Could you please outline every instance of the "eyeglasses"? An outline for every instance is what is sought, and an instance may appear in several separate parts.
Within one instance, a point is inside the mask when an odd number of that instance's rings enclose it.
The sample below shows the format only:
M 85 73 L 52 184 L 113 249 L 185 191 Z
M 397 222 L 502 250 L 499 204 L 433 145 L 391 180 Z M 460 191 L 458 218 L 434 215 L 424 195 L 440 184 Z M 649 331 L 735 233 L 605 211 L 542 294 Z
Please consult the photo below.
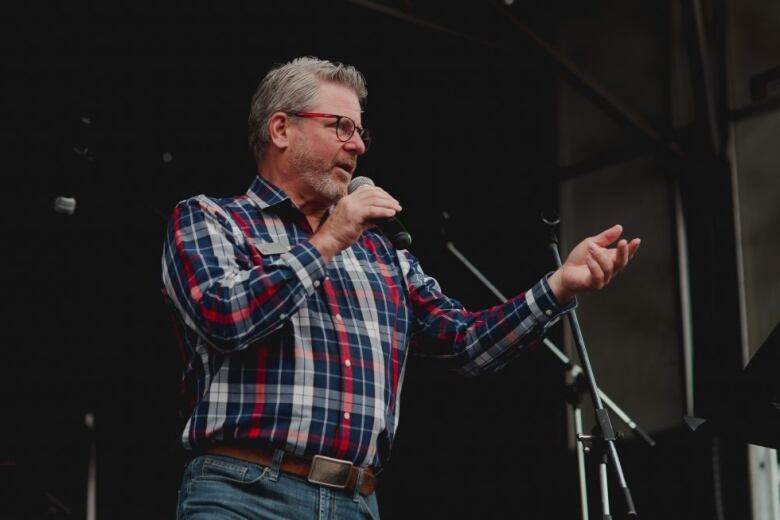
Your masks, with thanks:
M 338 140 L 342 142 L 346 142 L 350 140 L 356 131 L 364 143 L 366 150 L 369 148 L 371 140 L 369 130 L 357 126 L 354 120 L 347 116 L 332 114 L 312 112 L 297 112 L 295 113 L 290 113 L 291 116 L 305 118 L 336 118 L 335 128 Z

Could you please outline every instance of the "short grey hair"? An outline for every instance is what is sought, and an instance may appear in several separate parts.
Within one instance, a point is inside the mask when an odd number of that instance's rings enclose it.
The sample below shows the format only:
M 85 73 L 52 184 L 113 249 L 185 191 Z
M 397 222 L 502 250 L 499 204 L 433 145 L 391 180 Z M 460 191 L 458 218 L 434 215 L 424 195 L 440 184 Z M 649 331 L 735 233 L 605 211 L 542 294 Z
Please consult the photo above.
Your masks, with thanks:
M 251 101 L 248 123 L 248 142 L 256 161 L 263 158 L 270 140 L 268 125 L 271 115 L 277 112 L 291 112 L 311 110 L 315 104 L 321 82 L 332 82 L 349 88 L 355 92 L 362 108 L 367 96 L 365 77 L 352 66 L 308 56 L 296 58 L 287 63 L 274 66 L 261 81 Z

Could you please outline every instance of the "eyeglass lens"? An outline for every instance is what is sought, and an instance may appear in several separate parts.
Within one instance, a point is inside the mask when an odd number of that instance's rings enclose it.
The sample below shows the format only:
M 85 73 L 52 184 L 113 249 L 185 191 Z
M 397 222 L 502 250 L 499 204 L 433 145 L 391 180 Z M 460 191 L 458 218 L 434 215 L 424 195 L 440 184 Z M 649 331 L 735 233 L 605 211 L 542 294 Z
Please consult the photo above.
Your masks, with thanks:
M 341 117 L 338 122 L 337 127 L 338 138 L 342 141 L 348 141 L 352 136 L 355 131 L 356 125 L 350 118 L 346 117 Z

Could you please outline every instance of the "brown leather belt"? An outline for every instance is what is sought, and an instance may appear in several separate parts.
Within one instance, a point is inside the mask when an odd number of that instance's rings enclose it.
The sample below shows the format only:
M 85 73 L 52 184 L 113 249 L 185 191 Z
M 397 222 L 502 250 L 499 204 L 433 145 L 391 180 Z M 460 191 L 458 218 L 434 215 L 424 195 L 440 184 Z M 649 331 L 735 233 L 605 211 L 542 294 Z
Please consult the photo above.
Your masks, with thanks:
M 359 472 L 359 468 L 346 461 L 331 458 L 318 455 L 311 459 L 296 456 L 285 452 L 280 465 L 280 471 L 302 477 L 312 483 L 353 493 Z M 274 451 L 264 448 L 252 449 L 240 446 L 222 445 L 206 449 L 202 454 L 212 454 L 230 457 L 268 467 L 272 466 Z M 359 492 L 364 496 L 369 496 L 374 490 L 376 486 L 376 475 L 370 468 L 365 468 L 363 472 L 363 479 Z

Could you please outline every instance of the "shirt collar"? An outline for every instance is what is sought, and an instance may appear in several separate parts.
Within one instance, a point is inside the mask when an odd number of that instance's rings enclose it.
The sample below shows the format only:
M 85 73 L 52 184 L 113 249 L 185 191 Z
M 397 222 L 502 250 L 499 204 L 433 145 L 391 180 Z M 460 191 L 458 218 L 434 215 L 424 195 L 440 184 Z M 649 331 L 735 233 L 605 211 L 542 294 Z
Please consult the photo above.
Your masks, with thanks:
M 263 178 L 258 174 L 254 179 L 247 192 L 248 197 L 256 202 L 261 209 L 265 209 L 279 204 L 288 200 L 292 206 L 292 201 L 284 191 Z
M 300 213 L 300 210 L 290 198 L 285 191 L 263 178 L 258 174 L 254 179 L 247 192 L 248 197 L 256 203 L 259 207 L 262 210 L 286 203 L 285 207 L 294 209 Z M 325 211 L 321 222 L 323 222 L 327 219 L 333 210 L 332 206 Z

